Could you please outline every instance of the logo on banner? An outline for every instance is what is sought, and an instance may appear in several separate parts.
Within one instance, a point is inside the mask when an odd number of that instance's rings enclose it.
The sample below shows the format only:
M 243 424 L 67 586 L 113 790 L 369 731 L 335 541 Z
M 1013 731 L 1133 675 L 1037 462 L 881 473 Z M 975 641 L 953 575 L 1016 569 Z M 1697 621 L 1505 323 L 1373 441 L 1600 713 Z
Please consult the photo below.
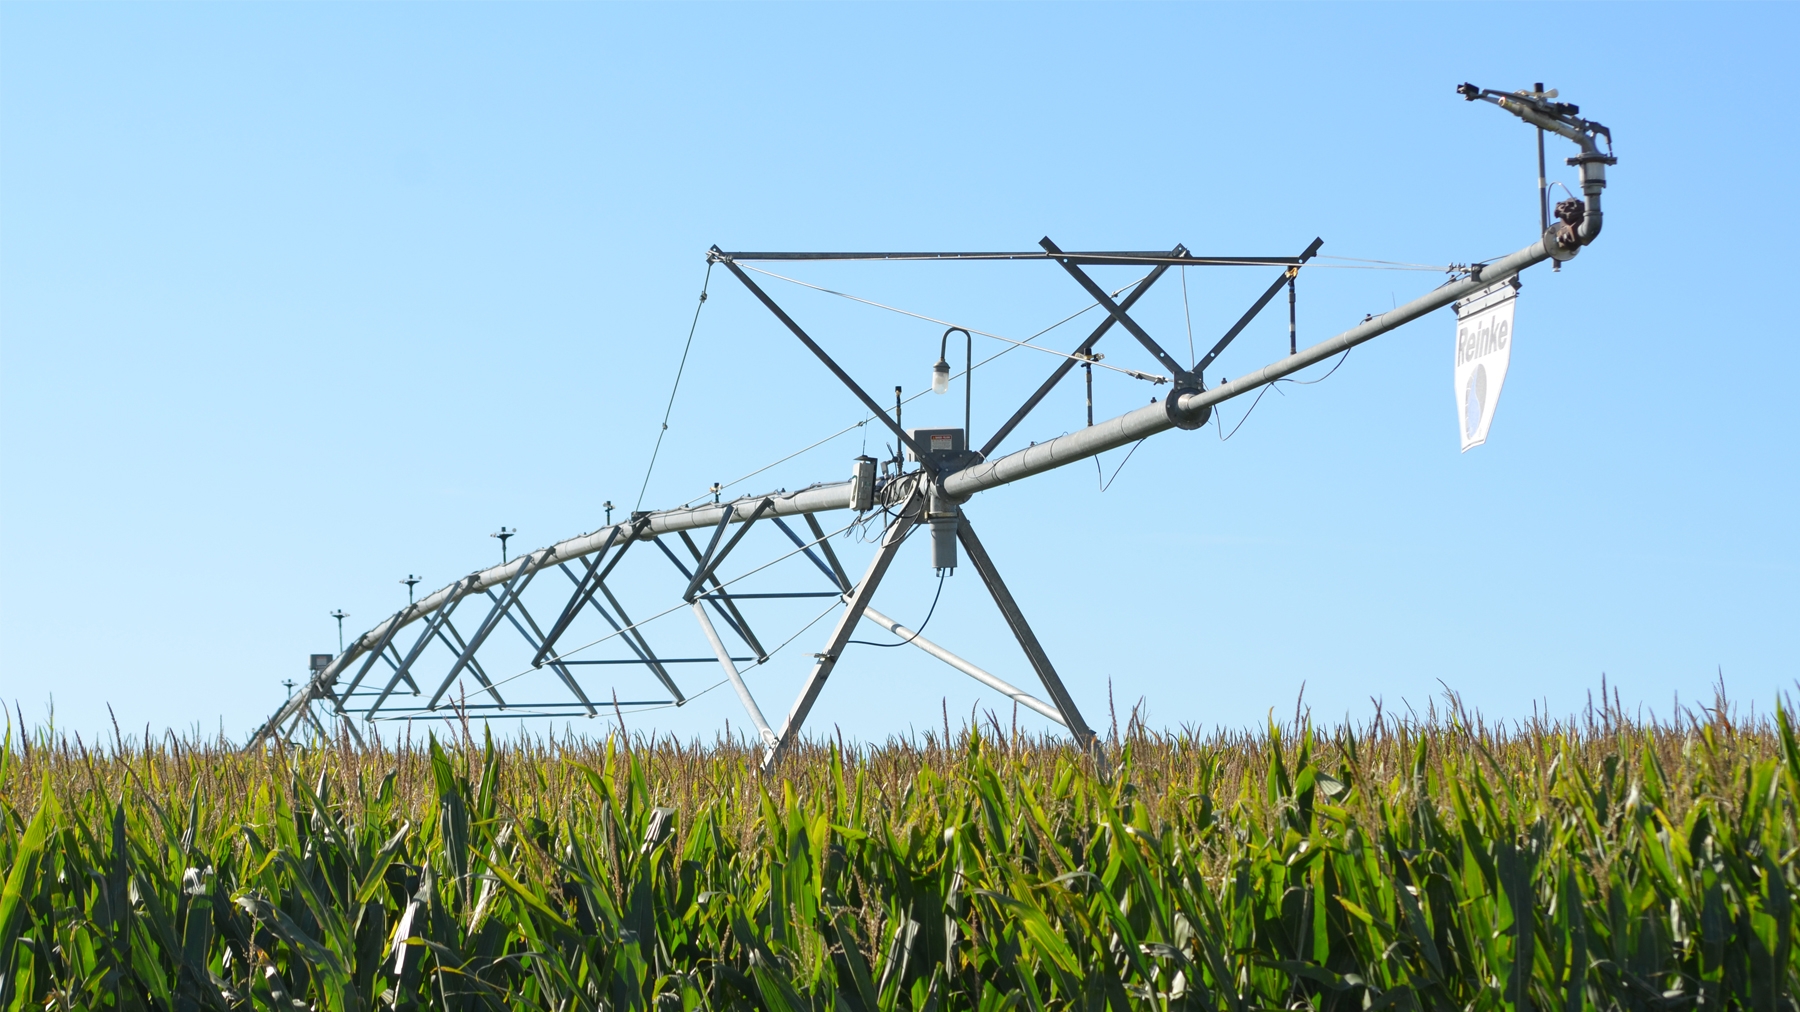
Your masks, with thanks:
M 1461 426 L 1461 449 L 1465 451 L 1486 441 L 1510 361 L 1517 290 L 1511 280 L 1490 287 L 1457 305 L 1457 326 L 1454 381 Z

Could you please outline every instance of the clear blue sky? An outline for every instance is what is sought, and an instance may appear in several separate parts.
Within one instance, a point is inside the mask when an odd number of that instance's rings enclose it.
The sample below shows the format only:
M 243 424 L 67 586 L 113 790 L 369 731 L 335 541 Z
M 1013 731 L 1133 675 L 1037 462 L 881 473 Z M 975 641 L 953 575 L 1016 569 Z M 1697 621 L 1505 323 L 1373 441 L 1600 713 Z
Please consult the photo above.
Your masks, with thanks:
M 1796 230 L 1794 6 L 132 5 L 0 4 L 0 541 L 0 698 L 86 736 L 107 727 L 107 703 L 128 728 L 247 731 L 277 704 L 309 652 L 335 649 L 334 607 L 357 633 L 403 603 L 409 572 L 434 588 L 495 560 L 501 524 L 529 548 L 602 525 L 601 501 L 634 502 L 713 243 L 727 249 L 897 249 L 1120 248 L 1287 255 L 1322 235 L 1326 254 L 1436 264 L 1492 258 L 1530 242 L 1536 215 L 1533 133 L 1497 109 L 1460 100 L 1453 85 L 1555 86 L 1618 138 L 1604 237 L 1560 274 L 1527 273 L 1510 376 L 1489 445 L 1458 454 L 1447 310 L 1360 348 L 1328 382 L 1271 394 L 1229 443 L 1213 428 L 1150 439 L 1103 494 L 1089 464 L 980 496 L 968 510 L 1093 723 L 1143 697 L 1152 725 L 1249 726 L 1305 697 L 1320 718 L 1424 702 L 1448 683 L 1494 718 L 1579 708 L 1604 674 L 1629 705 L 1703 699 L 1721 668 L 1732 695 L 1765 707 L 1800 674 L 1791 249 Z M 717 271 L 646 506 L 670 506 L 857 421 L 858 406 L 735 282 Z M 806 279 L 1004 334 L 1024 337 L 1085 304 L 1071 280 L 1042 264 L 795 267 Z M 869 739 L 935 724 L 997 698 L 916 651 L 861 649 L 848 656 L 815 712 L 815 726 Z M 874 391 L 924 388 L 942 329 L 771 281 L 772 289 Z M 1317 269 L 1300 280 L 1300 337 L 1314 342 L 1436 285 L 1433 273 Z M 1188 314 L 1171 277 L 1139 315 L 1167 344 L 1210 343 L 1268 281 L 1267 271 L 1188 272 Z M 1022 685 L 1031 676 L 967 566 L 948 580 L 929 635 Z M 989 432 L 1055 360 L 1019 351 L 977 373 L 975 435 Z M 846 477 L 861 430 L 745 484 L 746 492 Z M 917 623 L 935 588 L 921 540 L 902 555 L 877 607 Z M 633 726 L 702 734 L 742 715 L 727 689 L 680 710 L 632 715 Z M 767 711 L 785 713 L 823 624 L 752 677 Z M 1285 352 L 1285 311 L 1249 329 L 1217 370 L 1239 375 Z M 1071 383 L 1013 441 L 1047 438 L 1082 424 L 1081 388 Z M 647 549 L 623 584 L 652 612 L 678 593 Z M 1103 371 L 1096 411 L 1110 417 L 1162 391 Z M 700 650 L 688 615 L 649 627 L 668 653 Z M 961 391 L 914 403 L 908 423 L 952 423 Z M 643 699 L 655 683 L 620 667 L 593 689 Z M 1148 369 L 1148 357 L 1115 334 L 1108 362 Z M 784 639 L 804 620 L 771 605 L 768 639 Z M 557 694 L 546 679 L 518 681 L 514 701 Z M 716 668 L 691 667 L 689 689 L 716 682 Z M 1071 348 L 1079 322 L 1045 338 Z

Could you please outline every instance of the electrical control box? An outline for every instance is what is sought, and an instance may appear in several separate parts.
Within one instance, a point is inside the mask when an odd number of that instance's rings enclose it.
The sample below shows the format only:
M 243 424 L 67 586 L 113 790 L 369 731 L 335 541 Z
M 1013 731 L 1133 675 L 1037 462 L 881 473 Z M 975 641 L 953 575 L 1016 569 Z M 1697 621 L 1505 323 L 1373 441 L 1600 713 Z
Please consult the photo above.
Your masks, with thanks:
M 855 459 L 851 481 L 850 496 L 852 509 L 859 513 L 866 512 L 873 507 L 876 481 L 876 468 L 877 462 L 875 458 L 864 455 Z
M 915 443 L 924 448 L 930 460 L 935 463 L 951 461 L 961 456 L 966 450 L 964 429 L 956 428 L 916 428 L 907 430 Z M 909 447 L 907 459 L 917 461 L 922 459 Z

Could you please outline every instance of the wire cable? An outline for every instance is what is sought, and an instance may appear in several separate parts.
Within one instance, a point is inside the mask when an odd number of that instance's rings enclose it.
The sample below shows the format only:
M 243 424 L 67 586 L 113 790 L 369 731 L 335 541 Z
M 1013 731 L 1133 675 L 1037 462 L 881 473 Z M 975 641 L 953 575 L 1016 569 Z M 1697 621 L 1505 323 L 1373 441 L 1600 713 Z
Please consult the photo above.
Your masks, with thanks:
M 687 338 L 662 421 L 634 511 L 640 509 L 660 450 L 660 445 L 668 429 L 668 422 L 683 373 L 697 326 L 698 319 L 707 299 L 707 290 L 713 263 L 709 260 L 702 288 Z
M 866 419 L 855 423 L 782 458 L 719 486 L 719 492 L 729 488 L 838 438 L 860 427 L 865 426 L 870 419 Z M 684 503 L 683 507 L 691 507 L 714 492 L 710 489 Z
M 1277 384 L 1288 383 L 1299 385 L 1313 385 L 1324 381 L 1336 372 L 1346 360 L 1352 348 L 1346 348 L 1343 354 L 1328 372 L 1312 380 L 1298 380 L 1284 377 L 1264 385 L 1244 415 L 1227 435 L 1222 431 L 1222 419 L 1217 411 L 1214 412 L 1214 419 L 1221 433 L 1220 440 L 1227 441 L 1237 432 L 1248 419 L 1267 392 L 1276 388 Z
M 1180 269 L 1184 314 L 1184 318 L 1186 322 L 1187 337 L 1190 348 L 1190 362 L 1197 362 L 1198 360 L 1193 341 L 1192 325 L 1187 286 L 1185 276 L 1185 265 Z
M 1087 361 L 1072 354 L 1010 338 L 876 302 L 846 293 L 826 288 L 745 264 L 738 264 L 745 269 L 804 287 L 939 325 L 965 329 L 975 334 L 1021 347 L 1025 347 L 1058 357 L 1080 361 Z M 1169 382 L 1168 377 L 1095 362 L 1102 367 L 1138 379 L 1160 384 Z
M 1097 301 L 1028 336 L 1023 342 L 1011 344 L 960 372 L 953 374 L 952 379 L 964 378 L 974 369 L 978 369 L 1015 350 L 1059 328 L 1098 307 Z M 872 415 L 796 452 L 721 485 L 720 492 L 811 450 L 819 447 L 859 427 L 864 429 L 863 453 L 867 451 L 866 440 L 868 423 L 872 421 Z M 1114 299 L 1149 278 L 1147 274 L 1111 293 Z M 687 502 L 683 506 L 691 506 L 713 494 L 713 489 L 708 489 Z M 928 388 L 902 400 L 901 405 L 909 404 L 931 392 Z
M 1141 439 L 1134 444 L 1131 449 L 1115 470 L 1114 475 L 1103 484 L 1100 489 L 1101 493 L 1105 493 L 1131 458 L 1148 437 Z
M 1348 261 L 1355 264 L 1372 265 L 1363 269 L 1384 269 L 1443 272 L 1452 268 L 1445 265 L 1428 265 L 1386 260 L 1316 254 L 1316 258 Z M 1349 265 L 1313 264 L 1308 267 L 1337 267 L 1341 269 L 1349 268 Z
M 933 601 L 923 622 L 905 639 L 892 643 L 881 643 L 851 639 L 847 643 L 866 645 L 882 648 L 888 648 L 901 646 L 909 644 L 921 634 L 930 621 L 935 612 L 944 584 L 948 570 L 939 570 L 939 583 Z

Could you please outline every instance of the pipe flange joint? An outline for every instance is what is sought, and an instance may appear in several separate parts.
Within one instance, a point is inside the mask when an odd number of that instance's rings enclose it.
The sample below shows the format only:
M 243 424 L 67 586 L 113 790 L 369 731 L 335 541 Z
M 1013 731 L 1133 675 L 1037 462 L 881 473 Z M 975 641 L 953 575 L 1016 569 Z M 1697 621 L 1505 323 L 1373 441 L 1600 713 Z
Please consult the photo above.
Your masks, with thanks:
M 1164 401 L 1165 412 L 1170 421 L 1175 427 L 1185 430 L 1199 429 L 1209 422 L 1211 414 L 1211 405 L 1205 405 L 1196 413 L 1184 412 L 1180 407 L 1182 399 L 1188 395 L 1197 395 L 1203 392 L 1196 384 L 1172 389 Z
M 1566 262 L 1575 258 L 1579 252 L 1581 247 L 1578 238 L 1572 246 L 1567 244 L 1569 227 L 1561 224 L 1552 226 L 1544 231 L 1542 239 L 1543 247 L 1551 259 L 1558 262 Z

